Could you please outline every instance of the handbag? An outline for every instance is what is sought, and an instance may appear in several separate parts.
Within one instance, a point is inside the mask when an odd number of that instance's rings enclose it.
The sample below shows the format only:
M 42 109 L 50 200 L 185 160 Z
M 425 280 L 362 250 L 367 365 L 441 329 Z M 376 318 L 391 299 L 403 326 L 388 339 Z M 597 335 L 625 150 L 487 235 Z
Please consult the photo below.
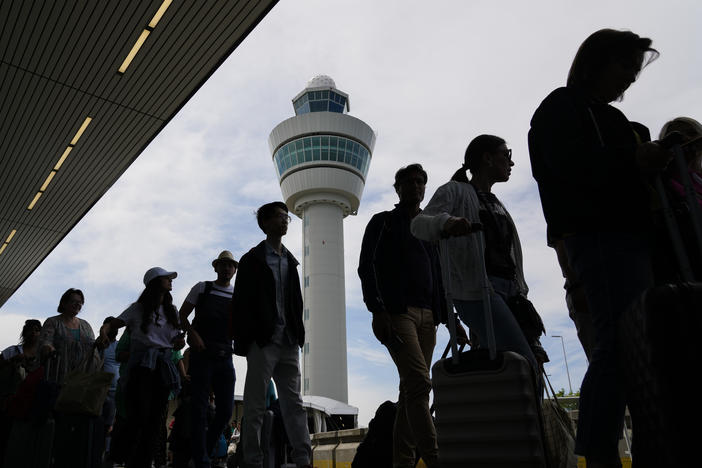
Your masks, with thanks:
M 543 438 L 548 466 L 552 468 L 577 468 L 578 465 L 575 453 L 575 432 L 572 421 L 566 410 L 559 404 L 555 393 L 546 374 L 544 373 L 544 388 L 547 397 L 542 401 Z M 550 389 L 552 398 L 548 398 Z
M 521 294 L 507 298 L 507 304 L 523 332 L 529 343 L 539 339 L 540 335 L 546 332 L 542 319 L 530 300 Z
M 84 360 L 76 369 L 66 375 L 55 405 L 55 411 L 67 414 L 77 414 L 93 416 L 101 416 L 103 405 L 110 387 L 114 374 L 109 372 L 99 371 L 88 372 L 89 361 L 93 358 L 93 353 L 86 353 Z M 97 368 L 103 368 L 101 363 Z

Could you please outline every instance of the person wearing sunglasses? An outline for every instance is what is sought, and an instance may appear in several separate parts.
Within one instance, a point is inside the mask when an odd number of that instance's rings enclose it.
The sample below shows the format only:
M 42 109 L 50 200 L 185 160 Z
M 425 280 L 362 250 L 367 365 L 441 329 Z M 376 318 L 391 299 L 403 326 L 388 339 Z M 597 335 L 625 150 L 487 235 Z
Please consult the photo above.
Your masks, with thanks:
M 528 291 L 523 272 L 521 246 L 515 224 L 505 207 L 492 192 L 493 184 L 508 182 L 513 165 L 512 154 L 504 139 L 493 135 L 479 135 L 470 142 L 465 153 L 463 165 L 453 176 L 450 182 L 439 187 L 423 211 L 414 218 L 411 225 L 411 233 L 418 238 L 433 241 L 448 238 L 449 265 L 442 265 L 445 278 L 449 278 L 453 301 L 461 321 L 466 323 L 481 345 L 487 345 L 487 334 L 482 301 L 483 271 L 474 232 L 483 229 L 485 238 L 484 257 L 485 267 L 492 289 L 490 297 L 497 349 L 513 351 L 523 355 L 531 364 L 534 371 L 538 373 L 541 363 L 549 360 L 537 340 L 544 328 L 537 314 L 529 319 L 534 323 L 528 323 L 532 335 L 528 339 L 509 305 L 517 298 L 526 298 Z M 468 179 L 466 171 L 471 171 L 472 179 Z

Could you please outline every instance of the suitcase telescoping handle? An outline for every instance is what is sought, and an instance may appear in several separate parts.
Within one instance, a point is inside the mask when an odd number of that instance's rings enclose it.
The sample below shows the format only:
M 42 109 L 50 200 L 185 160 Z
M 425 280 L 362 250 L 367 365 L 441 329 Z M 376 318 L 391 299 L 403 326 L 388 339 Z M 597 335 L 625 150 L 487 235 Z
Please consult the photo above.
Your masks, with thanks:
M 492 312 L 490 298 L 490 285 L 485 265 L 484 253 L 485 243 L 483 230 L 477 230 L 469 235 L 475 236 L 478 255 L 477 261 L 481 267 L 481 300 L 483 307 L 486 329 L 488 350 L 490 359 L 493 360 L 496 358 L 496 345 Z M 443 279 L 446 301 L 448 326 L 449 330 L 452 356 L 452 360 L 454 364 L 459 364 L 459 355 L 456 334 L 456 326 L 452 295 L 452 284 L 451 271 L 449 257 L 448 239 L 444 239 L 440 245 L 442 268 L 444 275 Z

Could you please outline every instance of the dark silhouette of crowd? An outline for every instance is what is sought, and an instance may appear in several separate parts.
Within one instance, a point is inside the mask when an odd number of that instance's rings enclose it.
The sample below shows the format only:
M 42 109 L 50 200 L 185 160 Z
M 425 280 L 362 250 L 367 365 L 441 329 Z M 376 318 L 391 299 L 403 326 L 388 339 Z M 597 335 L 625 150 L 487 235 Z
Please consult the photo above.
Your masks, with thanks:
M 311 449 L 307 419 L 300 394 L 299 348 L 304 342 L 300 285 L 296 269 L 298 262 L 282 243 L 290 218 L 284 202 L 263 204 L 256 214 L 257 223 L 267 238 L 242 257 L 240 264 L 227 249 L 211 262 L 217 277 L 215 281 L 202 281 L 193 286 L 179 310 L 174 306 L 171 292 L 177 273 L 156 266 L 147 270 L 143 278 L 144 288 L 138 299 L 117 316 L 106 318 L 96 337 L 89 323 L 78 317 L 86 298 L 80 289 L 68 289 L 60 298 L 57 316 L 47 318 L 43 325 L 37 320 L 27 320 L 18 344 L 3 351 L 0 366 L 2 380 L 0 392 L 0 466 L 87 467 L 123 465 L 130 468 L 168 467 L 168 451 L 175 467 L 209 468 L 215 466 L 259 466 L 275 462 L 267 454 L 289 458 L 300 468 L 311 467 Z M 271 452 L 261 441 L 262 423 L 269 410 L 266 404 L 273 378 L 281 398 L 276 399 L 277 416 L 272 421 L 287 436 L 275 438 L 279 447 Z M 248 360 L 243 422 L 240 430 L 233 418 L 235 375 L 232 356 L 235 352 Z M 227 456 L 229 441 L 241 441 L 237 458 Z M 167 434 L 169 400 L 175 408 L 171 434 Z M 235 285 L 230 282 L 239 268 Z M 182 354 L 187 339 L 189 348 Z
M 226 249 L 211 262 L 218 278 L 195 284 L 178 310 L 170 293 L 177 273 L 156 266 L 145 271 L 141 295 L 118 316 L 106 318 L 96 337 L 90 325 L 78 316 L 87 298 L 81 290 L 70 288 L 60 297 L 56 317 L 25 321 L 18 344 L 5 348 L 0 359 L 0 463 L 9 468 L 30 459 L 39 466 L 110 466 L 115 462 L 136 468 L 167 465 L 167 445 L 176 467 L 208 468 L 222 462 L 222 441 L 240 436 L 240 450 L 235 462 L 247 467 L 261 467 L 269 449 L 261 443 L 271 379 L 278 389 L 277 412 L 292 462 L 299 467 L 312 467 L 312 448 L 300 391 L 300 348 L 305 342 L 298 262 L 282 242 L 291 218 L 283 201 L 260 206 L 255 219 L 266 238 L 236 261 Z M 664 448 L 677 433 L 665 424 L 670 406 L 655 407 L 667 395 L 655 393 L 634 402 L 637 356 L 622 339 L 622 331 L 641 328 L 643 353 L 658 356 L 638 318 L 659 313 L 646 300 L 662 287 L 678 287 L 670 297 L 687 314 L 700 307 L 696 284 L 702 277 L 702 229 L 699 212 L 702 202 L 702 124 L 687 116 L 668 121 L 654 142 L 646 126 L 631 120 L 613 105 L 659 55 L 650 40 L 628 31 L 604 29 L 591 34 L 576 52 L 566 84 L 550 93 L 536 109 L 528 130 L 529 155 L 547 226 L 546 243 L 555 249 L 565 281 L 566 303 L 589 363 L 580 391 L 578 422 L 573 451 L 586 459 L 588 468 L 621 467 L 619 447 L 627 404 L 633 418 L 634 466 L 667 466 L 677 456 Z M 453 353 L 439 362 L 458 383 L 478 373 L 502 372 L 495 363 L 517 359 L 524 370 L 521 381 L 536 410 L 530 417 L 543 429 L 549 422 L 542 408 L 543 366 L 549 359 L 539 340 L 546 328 L 529 298 L 518 228 L 507 207 L 492 191 L 494 185 L 508 182 L 516 164 L 506 139 L 483 133 L 470 140 L 459 169 L 420 209 L 429 175 L 420 163 L 398 169 L 393 186 L 399 199 L 394 208 L 375 214 L 365 228 L 358 268 L 365 303 L 372 316 L 372 333 L 387 349 L 400 375 L 397 403 L 385 402 L 352 466 L 414 467 L 420 457 L 428 468 L 440 467 L 452 456 L 442 445 L 447 412 L 431 408 L 432 360 L 439 324 L 449 327 Z M 232 431 L 235 373 L 231 357 L 234 353 L 248 359 L 241 433 Z M 531 466 L 559 466 L 545 436 Z M 644 368 L 650 386 L 667 389 L 664 376 Z M 459 420 L 458 433 L 476 424 L 491 425 L 489 414 L 481 421 Z M 176 408 L 172 431 L 167 434 L 169 400 Z M 660 432 L 639 430 L 653 421 L 664 421 Z M 469 388 L 457 386 L 457 406 Z M 186 360 L 180 350 L 189 343 Z

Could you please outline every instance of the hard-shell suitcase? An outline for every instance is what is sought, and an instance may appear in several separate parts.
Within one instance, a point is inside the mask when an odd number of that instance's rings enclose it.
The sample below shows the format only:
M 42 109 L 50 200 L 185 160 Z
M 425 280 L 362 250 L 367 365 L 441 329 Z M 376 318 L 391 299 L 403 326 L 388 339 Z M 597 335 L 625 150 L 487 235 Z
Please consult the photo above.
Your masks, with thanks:
M 702 433 L 697 422 L 702 420 L 702 408 L 684 396 L 689 385 L 689 374 L 699 367 L 697 344 L 702 330 L 702 283 L 694 282 L 681 234 L 673 216 L 669 211 L 666 220 L 682 283 L 660 285 L 647 290 L 623 314 L 618 328 L 619 348 L 618 356 L 633 428 L 632 459 L 634 468 L 687 466 Z M 686 174 L 684 159 L 680 146 L 674 148 L 675 159 L 683 176 L 688 208 L 697 243 L 702 245 L 702 226 L 699 209 L 691 191 L 691 184 Z M 659 179 L 656 183 L 663 210 L 670 210 L 663 184 Z
M 432 382 L 434 393 L 435 422 L 439 451 L 439 461 L 442 468 L 473 468 L 488 467 L 492 468 L 545 467 L 545 461 L 540 410 L 534 371 L 528 361 L 518 353 L 496 350 L 489 298 L 489 283 L 484 273 L 483 300 L 488 334 L 487 341 L 488 348 L 458 353 L 455 330 L 455 319 L 452 308 L 450 278 L 443 278 L 449 310 L 449 325 L 453 357 L 439 360 L 432 368 Z M 476 235 L 479 243 L 478 250 L 483 253 L 483 234 L 479 231 Z M 447 261 L 446 242 L 441 245 L 443 263 Z
M 699 365 L 697 356 L 699 337 L 702 330 L 702 283 L 684 283 L 678 285 L 672 284 L 655 287 L 645 292 L 624 314 L 619 329 L 620 350 L 619 355 L 625 390 L 633 427 L 632 458 L 635 467 L 675 467 L 689 464 L 691 449 L 697 445 L 702 434 L 697 422 L 702 420 L 702 408 L 685 397 L 690 384 L 690 376 Z

